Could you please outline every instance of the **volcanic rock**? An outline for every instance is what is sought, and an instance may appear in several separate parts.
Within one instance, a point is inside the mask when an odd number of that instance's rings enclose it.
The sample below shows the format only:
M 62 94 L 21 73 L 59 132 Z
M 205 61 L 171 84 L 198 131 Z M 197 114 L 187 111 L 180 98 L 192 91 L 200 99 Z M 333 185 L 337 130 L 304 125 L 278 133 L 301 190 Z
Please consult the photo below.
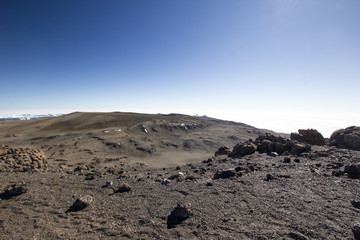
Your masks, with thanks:
M 269 181 L 275 179 L 275 177 L 273 175 L 269 174 L 267 174 L 264 180 L 267 181 Z
M 360 223 L 356 223 L 352 228 L 352 231 L 354 235 L 355 240 L 360 240 Z
M 307 143 L 313 145 L 325 145 L 325 140 L 321 133 L 320 133 L 315 129 L 300 129 L 299 128 L 298 133 L 291 133 L 290 138 L 291 140 L 301 142 Z
M 352 206 L 359 209 L 360 207 L 360 201 L 354 200 L 351 201 Z
M 27 192 L 28 189 L 25 183 L 18 183 L 10 185 L 9 186 L 5 188 L 3 193 L 0 194 L 0 200 L 2 199 L 7 200 L 13 197 L 15 197 Z
M 86 195 L 81 197 L 77 199 L 76 199 L 72 206 L 66 211 L 66 213 L 71 212 L 75 212 L 80 211 L 87 207 L 93 202 L 93 198 L 89 195 Z
M 341 129 L 336 131 L 331 135 L 330 140 L 330 145 L 332 146 L 336 146 L 336 147 L 349 149 L 356 150 L 360 150 L 360 127 L 352 126 L 345 129 Z
M 261 152 L 270 153 L 275 152 L 280 155 L 287 152 L 290 152 L 295 155 L 298 155 L 304 152 L 307 152 L 311 150 L 311 146 L 306 143 L 300 143 L 296 141 L 290 140 L 280 136 L 276 136 L 269 134 L 267 134 L 263 136 L 259 136 L 255 141 L 255 143 L 257 147 L 257 151 Z
M 131 186 L 129 184 L 125 183 L 120 183 L 117 190 L 116 189 L 115 193 L 120 193 L 127 192 L 131 191 Z
M 183 181 L 185 180 L 185 176 L 184 173 L 180 172 L 177 173 L 172 175 L 167 179 L 174 180 L 176 179 L 178 181 Z
M 350 164 L 345 166 L 344 171 L 348 176 L 350 178 L 355 179 L 359 179 L 360 177 L 360 165 L 352 164 Z
M 214 178 L 215 179 L 224 178 L 228 178 L 236 176 L 236 173 L 234 168 L 230 168 L 230 169 L 223 170 L 219 170 L 215 173 Z
M 298 155 L 304 152 L 309 152 L 311 149 L 310 145 L 309 145 L 305 143 L 295 143 L 292 147 L 291 153 L 295 155 Z
M 161 182 L 161 184 L 166 185 L 168 185 L 172 182 L 168 179 L 163 179 Z
M 181 223 L 191 216 L 192 213 L 190 209 L 191 205 L 186 203 L 184 204 L 178 204 L 177 207 L 174 208 L 170 214 L 167 219 L 167 224 L 168 228 L 172 228 Z
M 224 146 L 220 147 L 215 153 L 215 156 L 224 155 L 229 155 L 231 153 L 231 149 L 230 148 L 226 146 Z
M 255 152 L 256 150 L 256 145 L 250 140 L 243 143 L 239 143 L 236 145 L 234 147 L 232 151 L 229 155 L 231 157 L 241 157 L 247 155 L 249 155 Z

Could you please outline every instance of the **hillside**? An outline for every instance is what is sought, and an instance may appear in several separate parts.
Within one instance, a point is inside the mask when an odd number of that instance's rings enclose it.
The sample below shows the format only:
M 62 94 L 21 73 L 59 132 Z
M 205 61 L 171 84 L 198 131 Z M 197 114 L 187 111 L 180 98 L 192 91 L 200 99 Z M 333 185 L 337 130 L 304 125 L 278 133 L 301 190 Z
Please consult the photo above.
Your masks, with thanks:
M 210 156 L 221 146 L 233 146 L 238 142 L 259 136 L 271 131 L 258 129 L 245 124 L 226 121 L 204 117 L 196 117 L 178 114 L 160 115 L 115 112 L 111 113 L 90 113 L 76 112 L 55 118 L 47 118 L 24 121 L 8 121 L 0 122 L 0 143 L 9 145 L 23 147 L 40 148 L 49 159 L 49 163 L 64 168 L 73 168 L 79 165 L 108 166 L 113 166 L 123 163 L 129 163 L 142 162 L 155 167 L 175 166 L 181 164 L 200 161 Z

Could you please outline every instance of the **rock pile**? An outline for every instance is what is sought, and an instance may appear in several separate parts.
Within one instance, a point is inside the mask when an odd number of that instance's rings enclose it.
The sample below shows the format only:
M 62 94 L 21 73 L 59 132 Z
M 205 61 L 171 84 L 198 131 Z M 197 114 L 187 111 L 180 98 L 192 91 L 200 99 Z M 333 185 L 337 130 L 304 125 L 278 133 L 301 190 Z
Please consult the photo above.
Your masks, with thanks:
M 255 143 L 257 146 L 257 151 L 262 152 L 270 153 L 274 152 L 280 155 L 286 152 L 296 155 L 298 155 L 304 152 L 308 152 L 312 149 L 310 145 L 306 143 L 302 143 L 292 140 L 290 140 L 280 136 L 276 136 L 269 134 L 267 134 L 263 136 L 259 136 L 256 140 Z
M 321 135 L 323 134 L 319 133 L 316 129 L 306 129 L 308 130 L 303 129 L 299 129 L 298 132 L 299 133 L 291 133 L 290 138 L 291 140 L 301 142 L 307 143 L 313 145 L 321 145 L 319 146 L 325 145 L 325 138 Z
M 25 171 L 29 170 L 40 169 L 47 166 L 47 158 L 42 151 L 38 149 L 22 148 L 12 147 L 5 145 L 0 145 L 0 171 Z
M 336 146 L 336 147 L 349 149 L 356 150 L 360 150 L 360 127 L 352 126 L 347 128 L 338 130 L 333 133 L 330 138 L 330 145 L 332 146 Z
M 249 155 L 257 151 L 261 153 L 267 153 L 271 155 L 280 155 L 286 152 L 291 154 L 298 155 L 305 152 L 309 152 L 311 150 L 311 146 L 309 144 L 287 139 L 283 137 L 279 136 L 275 136 L 271 134 L 267 134 L 263 136 L 260 136 L 254 141 L 251 139 L 245 142 L 237 144 L 229 154 L 228 151 L 224 151 L 224 147 L 219 148 L 216 155 L 226 155 L 233 158 L 242 157 L 246 155 Z

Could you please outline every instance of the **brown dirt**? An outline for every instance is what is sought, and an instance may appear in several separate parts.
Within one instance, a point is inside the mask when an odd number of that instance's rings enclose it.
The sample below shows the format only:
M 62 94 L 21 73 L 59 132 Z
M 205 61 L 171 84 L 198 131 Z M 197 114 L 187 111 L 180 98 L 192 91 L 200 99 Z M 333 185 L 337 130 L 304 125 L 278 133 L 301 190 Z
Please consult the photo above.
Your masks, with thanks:
M 202 162 L 163 168 L 150 167 L 145 164 L 126 160 L 119 160 L 118 164 L 111 166 L 103 164 L 60 168 L 58 165 L 41 172 L 1 172 L 0 177 L 0 239 L 353 239 L 352 227 L 359 219 L 360 210 L 350 202 L 360 200 L 360 179 L 349 179 L 346 175 L 334 176 L 332 174 L 343 170 L 345 165 L 351 163 L 359 164 L 360 152 L 324 146 L 313 146 L 311 152 L 296 156 L 271 156 L 257 152 L 250 155 L 234 159 L 223 156 L 204 158 Z M 170 224 L 171 214 L 178 204 L 188 207 L 191 215 L 174 225 Z M 86 195 L 91 196 L 90 206 L 75 211 L 72 207 L 75 200 Z M 229 169 L 235 173 L 233 177 L 213 179 L 216 172 Z M 167 161 L 175 163 L 171 157 L 172 151 L 164 151 Z M 117 191 L 127 183 L 132 189 L 128 192 Z M 169 184 L 162 184 L 163 179 L 171 179 Z M 9 197 L 12 188 L 16 194 Z
M 237 123 L 202 117 L 194 117 L 177 114 L 166 115 L 158 114 L 153 115 L 147 114 L 125 113 L 84 113 L 76 112 L 62 117 L 24 121 L 8 121 L 0 122 L 0 143 L 18 147 L 41 149 L 55 167 L 59 167 L 72 169 L 79 165 L 89 164 L 100 167 L 118 165 L 123 162 L 128 163 L 133 163 L 141 161 L 151 166 L 158 167 L 165 167 L 192 162 L 197 162 L 212 155 L 219 146 L 226 145 L 233 146 L 238 142 L 259 136 L 272 131 L 257 129 L 245 124 Z

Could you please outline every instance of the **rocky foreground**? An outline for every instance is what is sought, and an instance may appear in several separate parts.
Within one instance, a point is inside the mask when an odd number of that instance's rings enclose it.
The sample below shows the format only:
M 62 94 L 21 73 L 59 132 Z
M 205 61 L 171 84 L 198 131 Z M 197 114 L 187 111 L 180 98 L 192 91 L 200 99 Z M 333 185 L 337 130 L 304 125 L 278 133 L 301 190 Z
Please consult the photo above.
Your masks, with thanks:
M 51 168 L 44 166 L 35 170 L 28 169 L 21 172 L 1 172 L 0 177 L 0 239 L 7 239 L 256 239 L 359 239 L 360 233 L 360 193 L 360 151 L 353 150 L 324 145 L 313 145 L 268 134 L 252 140 L 240 143 L 233 148 L 220 147 L 215 156 L 198 163 L 168 168 L 149 168 L 144 163 L 132 164 L 123 164 L 115 168 L 93 168 L 85 165 L 69 170 Z

